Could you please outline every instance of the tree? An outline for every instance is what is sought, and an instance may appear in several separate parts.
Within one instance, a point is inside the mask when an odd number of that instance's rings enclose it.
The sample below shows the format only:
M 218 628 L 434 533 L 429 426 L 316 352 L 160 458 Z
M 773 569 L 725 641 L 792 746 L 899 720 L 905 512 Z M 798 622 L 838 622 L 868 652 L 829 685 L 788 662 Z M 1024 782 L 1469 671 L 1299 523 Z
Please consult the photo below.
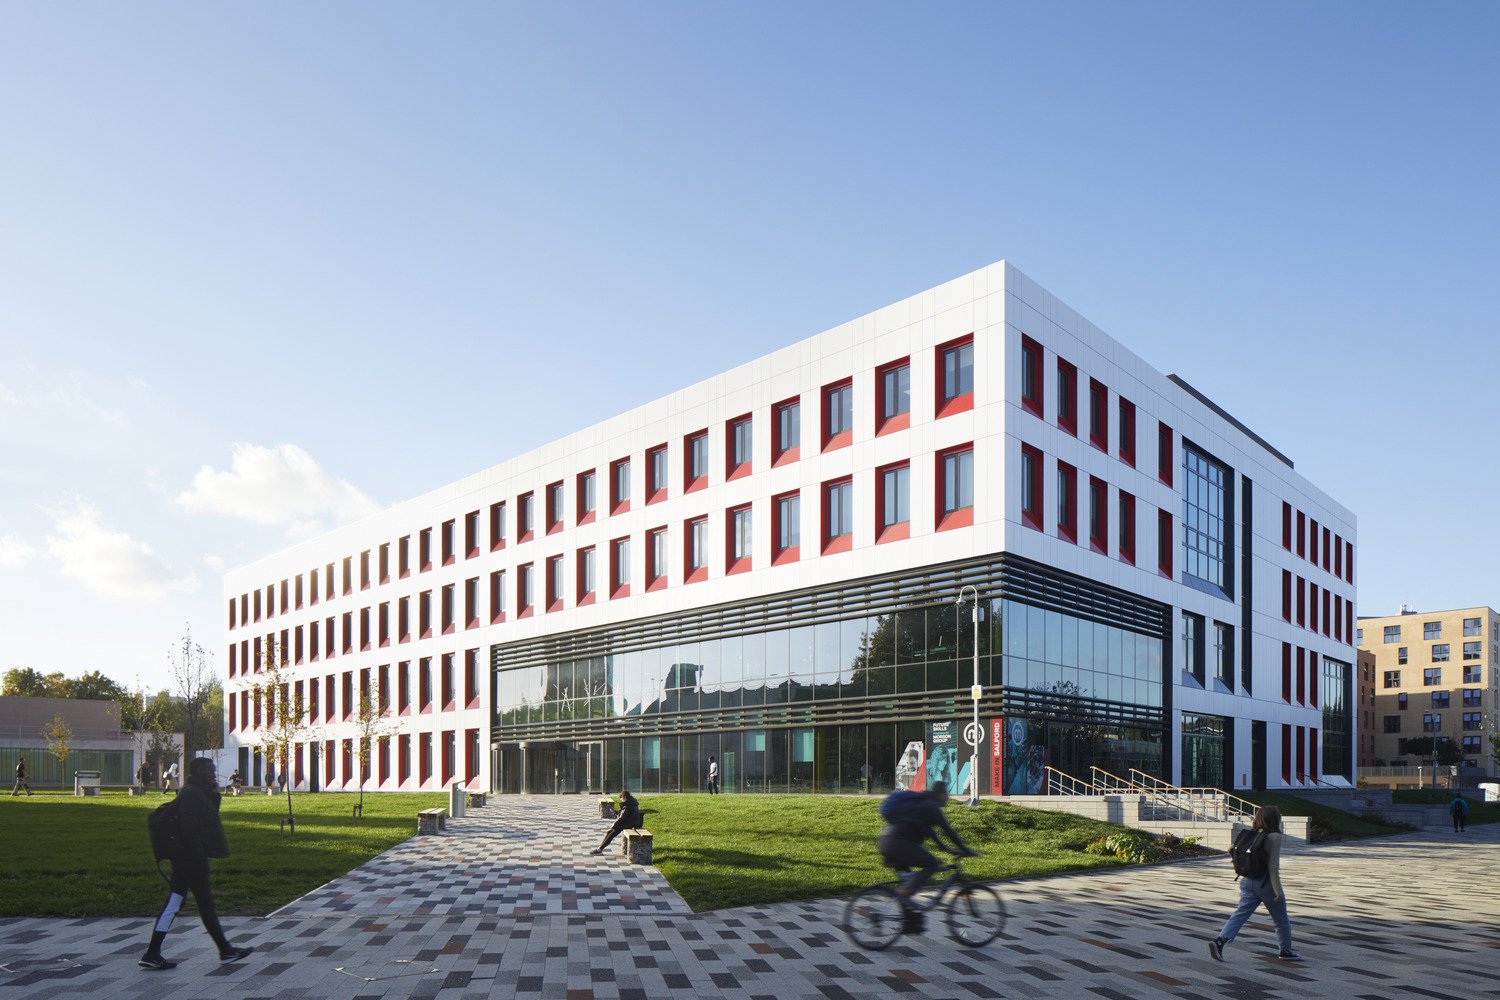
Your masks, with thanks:
M 82 700 L 110 700 L 120 702 L 128 699 L 131 695 L 124 686 L 96 670 L 87 672 L 76 678 L 64 680 L 62 685 L 63 697 Z
M 1441 736 L 1424 736 L 1420 737 L 1401 738 L 1397 747 L 1402 756 L 1408 755 L 1433 760 L 1440 766 L 1449 766 L 1459 764 L 1463 758 L 1461 748 L 1452 738 Z
M 208 664 L 208 656 L 203 647 L 193 641 L 190 624 L 185 627 L 183 638 L 169 650 L 168 658 L 170 675 L 175 692 L 181 703 L 185 754 L 190 760 L 200 746 L 199 729 L 204 718 L 209 686 L 213 680 Z
M 364 785 L 368 776 L 373 743 L 388 739 L 394 727 L 388 717 L 388 710 L 381 700 L 377 681 L 376 692 L 364 691 L 360 694 L 355 722 L 356 733 L 355 754 L 359 767 L 360 780 L 359 785 L 360 798 L 356 813 L 362 819 Z
M 66 680 L 60 671 L 45 675 L 33 668 L 12 668 L 4 674 L 3 683 L 0 683 L 0 695 L 15 697 L 66 697 L 62 690 Z
M 288 829 L 295 834 L 292 792 L 294 782 L 288 775 L 296 746 L 315 737 L 299 686 L 295 690 L 289 678 L 289 664 L 285 652 L 276 641 L 267 642 L 263 655 L 263 681 L 260 687 L 260 696 L 265 709 L 265 723 L 259 731 L 259 747 L 262 753 L 280 769 L 286 791 L 287 819 Z
M 52 720 L 44 726 L 42 733 L 47 742 L 49 754 L 57 759 L 60 773 L 64 773 L 71 746 L 74 731 L 61 714 L 55 714 Z
M 1491 756 L 1499 769 L 1500 767 L 1500 734 L 1492 734 L 1489 738 Z

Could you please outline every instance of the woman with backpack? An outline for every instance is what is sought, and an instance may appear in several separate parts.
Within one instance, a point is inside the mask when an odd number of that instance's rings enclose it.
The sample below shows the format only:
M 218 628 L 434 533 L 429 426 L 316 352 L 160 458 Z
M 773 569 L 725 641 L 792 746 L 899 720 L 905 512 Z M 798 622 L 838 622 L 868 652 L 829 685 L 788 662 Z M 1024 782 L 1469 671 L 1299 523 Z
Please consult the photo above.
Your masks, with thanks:
M 1257 809 L 1250 830 L 1237 833 L 1231 850 L 1240 882 L 1240 903 L 1217 936 L 1207 944 L 1213 959 L 1222 961 L 1224 949 L 1258 908 L 1263 904 L 1274 922 L 1279 946 L 1279 958 L 1286 961 L 1301 961 L 1301 957 L 1292 949 L 1292 938 L 1284 891 L 1280 877 L 1279 864 L 1283 839 L 1281 813 L 1276 806 L 1262 806 Z

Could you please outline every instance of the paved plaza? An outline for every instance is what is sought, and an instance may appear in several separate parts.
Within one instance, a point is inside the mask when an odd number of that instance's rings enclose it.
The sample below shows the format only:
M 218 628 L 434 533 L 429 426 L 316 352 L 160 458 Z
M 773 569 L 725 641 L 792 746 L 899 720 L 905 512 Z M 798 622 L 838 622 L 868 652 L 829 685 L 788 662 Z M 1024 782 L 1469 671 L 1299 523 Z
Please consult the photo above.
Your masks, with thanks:
M 655 870 L 628 866 L 615 854 L 588 856 L 606 827 L 587 799 L 500 799 L 450 825 L 447 835 L 412 839 L 267 918 L 225 920 L 233 940 L 258 949 L 248 962 L 221 968 L 194 912 L 181 915 L 164 951 L 183 964 L 168 973 L 148 973 L 135 967 L 149 929 L 149 919 L 0 920 L 0 996 L 13 1000 L 65 997 L 300 998 L 331 1000 L 401 996 L 458 998 L 513 997 L 572 1000 L 715 996 L 785 1000 L 908 995 L 925 998 L 1023 997 L 1182 998 L 1473 998 L 1500 996 L 1491 968 L 1500 947 L 1500 905 L 1491 883 L 1500 855 L 1500 826 L 1473 827 L 1468 834 L 1426 833 L 1307 849 L 1286 857 L 1283 868 L 1302 965 L 1279 962 L 1269 920 L 1258 914 L 1218 964 L 1204 947 L 1238 898 L 1225 858 L 1001 883 L 1011 913 L 1002 937 L 983 949 L 959 948 L 937 925 L 881 954 L 859 952 L 837 930 L 842 901 L 821 901 L 691 914 Z

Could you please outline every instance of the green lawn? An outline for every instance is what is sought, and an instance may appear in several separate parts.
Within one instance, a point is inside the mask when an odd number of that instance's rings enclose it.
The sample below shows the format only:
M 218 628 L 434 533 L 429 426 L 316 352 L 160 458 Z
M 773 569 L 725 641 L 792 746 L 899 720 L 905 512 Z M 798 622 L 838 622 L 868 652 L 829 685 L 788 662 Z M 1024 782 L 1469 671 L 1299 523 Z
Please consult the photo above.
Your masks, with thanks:
M 1409 789 L 1393 791 L 1393 803 L 1398 804 L 1446 805 L 1452 801 L 1454 792 L 1437 789 Z M 1470 793 L 1464 796 L 1470 810 L 1468 820 L 1469 824 L 1483 824 L 1500 822 L 1500 804 L 1484 802 L 1481 796 Z
M 1321 842 L 1392 834 L 1402 829 L 1386 823 L 1372 822 L 1350 812 L 1318 804 L 1292 794 L 1273 792 L 1250 792 L 1240 794 L 1259 805 L 1275 805 L 1286 816 L 1305 816 L 1311 819 L 1309 834 L 1311 842 Z
M 878 815 L 879 799 L 869 797 L 712 795 L 642 796 L 645 826 L 653 833 L 654 861 L 675 889 L 696 910 L 843 895 L 893 876 L 879 861 L 874 842 L 883 824 Z M 954 802 L 946 808 L 950 823 L 982 857 L 965 861 L 965 872 L 979 879 L 997 879 L 1122 865 L 1122 861 L 1084 853 L 1087 842 L 1121 828 L 1068 814 L 1037 811 L 989 801 L 974 809 Z
M 121 792 L 107 792 L 96 798 L 75 798 L 69 793 L 39 793 L 33 798 L 0 796 L 0 831 L 4 831 L 5 864 L 0 865 L 0 916 L 139 916 L 157 913 L 165 896 L 165 884 L 152 858 L 146 831 L 146 814 L 165 800 L 157 793 L 132 798 Z M 215 896 L 222 913 L 264 915 L 415 834 L 417 810 L 447 803 L 443 794 L 394 794 L 366 795 L 363 820 L 351 819 L 355 793 L 294 794 L 297 834 L 283 837 L 277 826 L 286 809 L 285 796 L 248 795 L 223 798 L 221 813 L 231 857 L 213 862 Z

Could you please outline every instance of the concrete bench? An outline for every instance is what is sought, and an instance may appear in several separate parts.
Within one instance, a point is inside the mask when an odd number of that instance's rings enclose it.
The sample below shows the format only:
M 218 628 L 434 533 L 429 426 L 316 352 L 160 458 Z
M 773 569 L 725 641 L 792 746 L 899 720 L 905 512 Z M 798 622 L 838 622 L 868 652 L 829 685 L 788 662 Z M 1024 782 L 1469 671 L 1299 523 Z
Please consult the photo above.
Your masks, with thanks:
M 622 854 L 629 863 L 634 864 L 648 865 L 652 864 L 652 833 L 642 828 L 622 831 Z
M 617 816 L 617 812 L 615 800 L 610 797 L 602 797 L 597 800 L 601 818 L 612 819 Z
M 486 802 L 486 793 L 482 792 L 468 792 L 466 795 L 466 803 L 469 808 L 481 808 L 485 806 Z
M 418 811 L 418 834 L 436 834 L 446 828 L 447 810 L 441 806 Z

